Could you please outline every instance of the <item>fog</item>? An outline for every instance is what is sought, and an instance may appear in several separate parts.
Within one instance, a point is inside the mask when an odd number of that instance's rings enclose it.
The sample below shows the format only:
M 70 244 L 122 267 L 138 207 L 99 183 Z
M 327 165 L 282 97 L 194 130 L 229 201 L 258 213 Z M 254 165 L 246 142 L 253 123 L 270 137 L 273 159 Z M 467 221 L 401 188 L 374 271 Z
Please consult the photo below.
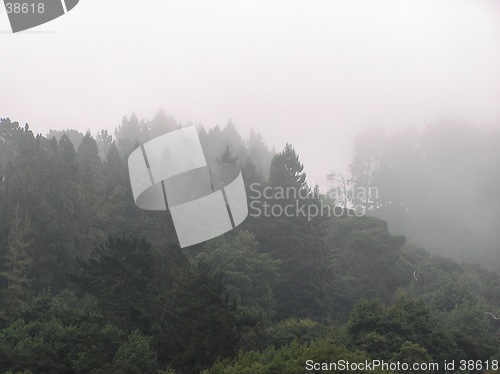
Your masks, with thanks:
M 391 131 L 411 125 L 416 126 L 448 116 L 458 117 L 476 124 L 498 125 L 500 114 L 500 5 L 491 1 L 329 1 L 246 1 L 170 1 L 82 0 L 77 8 L 63 17 L 30 31 L 14 35 L 10 33 L 6 12 L 0 12 L 0 44 L 1 48 L 0 113 L 22 123 L 29 122 L 33 131 L 47 134 L 49 129 L 90 129 L 94 134 L 103 128 L 113 131 L 120 123 L 123 116 L 135 112 L 139 118 L 152 118 L 161 107 L 180 122 L 202 123 L 207 127 L 226 124 L 230 118 L 245 137 L 253 127 L 261 133 L 269 146 L 281 150 L 286 142 L 293 143 L 305 165 L 310 183 L 327 184 L 325 176 L 330 170 L 347 171 L 351 158 L 353 138 L 364 128 L 375 126 Z
M 376 369 L 374 362 L 384 363 L 385 370 L 412 372 L 426 367 L 441 372 L 496 372 L 500 351 L 500 0 L 73 0 L 8 0 L 0 9 L 0 373 L 252 373 L 319 371 L 343 362 L 356 371 Z M 16 31 L 64 13 L 60 18 L 22 32 Z
M 473 126 L 457 119 L 448 118 L 430 124 L 420 131 L 408 128 L 403 131 L 387 135 L 375 128 L 365 132 L 356 139 L 352 166 L 354 191 L 373 187 L 374 191 L 368 199 L 353 198 L 355 203 L 367 206 L 369 213 L 387 221 L 391 233 L 404 235 L 408 243 L 425 248 L 429 251 L 470 263 L 480 263 L 488 268 L 498 269 L 500 265 L 499 247 L 500 205 L 496 197 L 500 180 L 500 128 L 495 129 Z

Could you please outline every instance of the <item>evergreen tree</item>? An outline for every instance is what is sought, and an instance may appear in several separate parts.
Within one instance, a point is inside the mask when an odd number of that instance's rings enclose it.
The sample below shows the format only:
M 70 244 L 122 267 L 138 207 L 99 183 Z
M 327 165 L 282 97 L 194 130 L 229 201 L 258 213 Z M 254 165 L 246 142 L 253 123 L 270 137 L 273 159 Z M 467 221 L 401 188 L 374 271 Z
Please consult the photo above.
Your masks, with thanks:
M 87 131 L 78 149 L 77 158 L 79 165 L 80 177 L 80 181 L 84 183 L 91 183 L 96 184 L 99 180 L 102 168 L 102 162 L 99 156 L 99 150 L 96 142 L 89 131 Z
M 236 164 L 238 159 L 238 156 L 232 156 L 232 153 L 230 149 L 229 145 L 227 145 L 222 154 L 220 158 L 219 158 L 216 160 L 220 163 L 229 163 Z
M 257 171 L 267 178 L 269 177 L 270 167 L 274 153 L 274 149 L 271 151 L 269 150 L 264 142 L 260 133 L 256 133 L 252 127 L 247 143 L 246 144 L 248 156 L 252 161 L 256 167 Z
M 127 156 L 135 149 L 136 142 L 140 142 L 141 136 L 141 126 L 137 117 L 135 114 L 132 114 L 129 120 L 125 115 L 122 120 L 122 125 L 115 129 L 115 136 L 118 142 L 118 147 L 122 155 Z
M 99 150 L 99 155 L 102 161 L 106 160 L 106 158 L 110 149 L 110 148 L 114 141 L 112 135 L 109 134 L 107 130 L 103 129 L 105 130 L 101 130 L 101 132 L 97 134 L 96 139 L 97 146 Z
M 148 124 L 149 130 L 149 135 L 152 140 L 157 137 L 180 128 L 174 117 L 166 115 L 164 111 L 161 108 L 158 112 Z
M 213 364 L 218 357 L 229 357 L 235 353 L 238 345 L 239 336 L 236 324 L 235 308 L 229 301 L 225 292 L 225 285 L 221 274 L 214 273 L 207 265 L 200 264 L 193 267 L 177 285 L 177 291 L 172 295 L 173 308 L 166 312 L 166 336 L 169 340 L 162 344 L 167 359 L 172 363 L 172 367 L 184 373 L 197 373 Z
M 47 137 L 50 139 L 54 138 L 58 141 L 60 141 L 64 135 L 65 136 L 69 138 L 75 149 L 78 149 L 85 135 L 78 131 L 73 129 L 64 130 L 60 131 L 58 130 L 54 130 L 50 129 Z
M 304 167 L 300 162 L 298 154 L 295 151 L 291 144 L 287 143 L 283 151 L 273 157 L 270 170 L 269 183 L 274 186 L 289 187 L 300 189 L 307 189 L 306 175 L 303 171 Z
M 0 314 L 0 318 L 9 320 L 14 314 L 28 299 L 31 291 L 32 273 L 31 275 L 32 259 L 30 249 L 33 241 L 30 238 L 31 224 L 29 218 L 23 215 L 19 204 L 16 207 L 12 222 L 7 244 L 7 252 L 3 260 L 4 266 L 4 270 L 0 272 L 0 276 L 3 280 L 4 286 L 1 291 L 2 297 L 2 304 Z
M 151 245 L 143 238 L 128 237 L 124 235 L 120 236 L 110 236 L 104 246 L 98 247 L 94 256 L 85 261 L 79 261 L 82 270 L 75 280 L 82 290 L 94 294 L 108 317 L 118 326 L 125 331 L 130 332 L 137 328 L 144 332 L 148 330 L 148 323 L 146 317 L 146 310 L 148 306 L 153 266 L 151 251 Z

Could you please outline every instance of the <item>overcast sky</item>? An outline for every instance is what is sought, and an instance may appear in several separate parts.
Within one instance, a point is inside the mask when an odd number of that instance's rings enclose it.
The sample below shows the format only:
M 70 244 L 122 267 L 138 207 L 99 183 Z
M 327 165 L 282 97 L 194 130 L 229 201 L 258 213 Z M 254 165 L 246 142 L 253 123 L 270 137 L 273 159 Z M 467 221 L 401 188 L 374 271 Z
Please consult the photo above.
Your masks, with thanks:
M 377 126 L 391 131 L 410 125 L 418 126 L 445 116 L 462 117 L 474 123 L 495 122 L 500 126 L 500 2 L 476 0 L 358 1 L 193 1 L 81 0 L 79 5 L 63 17 L 24 33 L 12 35 L 5 10 L 0 8 L 0 116 L 30 124 L 34 132 L 47 133 L 49 129 L 75 128 L 83 132 L 88 128 L 94 133 L 103 128 L 114 130 L 124 116 L 135 112 L 139 118 L 151 118 L 161 107 L 181 122 L 203 123 L 207 127 L 226 124 L 231 118 L 244 137 L 252 127 L 261 132 L 267 143 L 278 150 L 288 141 L 294 145 L 306 167 L 310 182 L 322 182 L 331 169 L 346 170 L 350 160 L 353 137 L 364 127 Z

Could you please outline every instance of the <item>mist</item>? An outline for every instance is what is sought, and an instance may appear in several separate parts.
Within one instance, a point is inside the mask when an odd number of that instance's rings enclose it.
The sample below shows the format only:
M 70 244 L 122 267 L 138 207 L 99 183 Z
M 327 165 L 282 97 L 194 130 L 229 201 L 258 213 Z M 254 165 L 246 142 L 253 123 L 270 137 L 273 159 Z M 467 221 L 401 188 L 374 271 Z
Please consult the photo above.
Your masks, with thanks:
M 153 117 L 160 107 L 183 124 L 190 122 L 208 127 L 225 126 L 230 119 L 246 138 L 252 128 L 261 133 L 269 147 L 280 151 L 288 141 L 297 148 L 307 169 L 309 182 L 327 187 L 326 175 L 332 170 L 347 173 L 353 150 L 353 140 L 362 129 L 375 126 L 390 132 L 410 126 L 421 127 L 444 116 L 458 117 L 473 123 L 499 127 L 500 71 L 500 7 L 495 1 L 412 1 L 401 3 L 386 1 L 316 1 L 313 6 L 305 1 L 204 2 L 200 1 L 150 1 L 146 4 L 122 0 L 87 0 L 81 2 L 77 11 L 31 31 L 9 36 L 6 13 L 0 13 L 0 43 L 2 52 L 0 92 L 0 112 L 22 123 L 30 123 L 32 130 L 46 135 L 50 130 L 75 129 L 83 133 L 88 129 L 94 134 L 105 128 L 112 134 L 124 115 L 136 114 L 139 119 Z
M 398 364 L 380 372 L 498 372 L 500 349 L 500 2 L 493 0 L 270 0 L 231 1 L 227 0 L 28 0 L 0 7 L 0 373 L 280 373 L 329 370 L 334 364 L 351 363 L 349 370 L 364 372 L 375 362 Z
M 365 207 L 368 213 L 387 221 L 391 233 L 406 236 L 407 242 L 443 256 L 470 263 L 479 263 L 491 269 L 498 269 L 500 262 L 500 237 L 498 231 L 500 224 L 500 206 L 496 197 L 497 189 L 500 184 L 500 154 L 498 150 L 500 139 L 500 129 L 478 126 L 456 118 L 447 118 L 427 124 L 423 130 L 409 127 L 401 131 L 390 133 L 375 128 L 365 131 L 355 139 L 355 152 L 351 166 L 351 188 L 361 190 L 371 187 L 374 191 L 369 198 L 357 198 L 353 195 L 352 200 Z

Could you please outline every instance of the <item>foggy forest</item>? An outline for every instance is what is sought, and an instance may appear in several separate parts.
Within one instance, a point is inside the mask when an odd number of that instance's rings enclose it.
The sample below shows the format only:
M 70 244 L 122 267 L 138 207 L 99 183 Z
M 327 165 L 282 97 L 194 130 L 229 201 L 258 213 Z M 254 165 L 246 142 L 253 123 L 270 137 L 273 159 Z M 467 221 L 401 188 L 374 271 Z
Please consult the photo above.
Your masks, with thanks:
M 491 363 L 488 373 L 499 372 L 495 365 L 500 353 L 500 263 L 499 248 L 500 206 L 497 196 L 500 179 L 500 131 L 445 119 L 419 130 L 410 127 L 400 132 L 387 134 L 372 127 L 356 136 L 349 177 L 333 172 L 329 174 L 330 190 L 308 185 L 307 168 L 300 160 L 300 151 L 287 142 L 282 150 L 269 149 L 261 135 L 253 129 L 245 140 L 231 121 L 222 127 L 196 127 L 207 159 L 239 165 L 248 190 L 249 202 L 270 197 L 273 204 L 311 207 L 326 203 L 338 210 L 333 215 L 297 216 L 250 214 L 240 226 L 224 235 L 181 250 L 168 211 L 153 212 L 136 208 L 131 190 L 126 161 L 131 151 L 149 140 L 181 128 L 173 117 L 160 110 L 151 120 L 125 116 L 113 135 L 104 130 L 96 134 L 69 129 L 37 134 L 30 125 L 3 118 L 0 123 L 0 266 L 0 371 L 8 373 L 301 373 L 307 360 L 321 362 L 337 358 L 358 362 L 370 359 L 407 362 L 440 362 L 463 359 Z M 268 188 L 285 188 L 304 192 L 285 197 L 254 192 Z M 368 185 L 378 192 L 363 198 L 351 192 Z M 351 214 L 354 206 L 363 208 L 364 214 Z M 478 372 L 475 366 L 462 372 Z
M 188 374 L 421 373 L 500 374 L 500 0 L 4 0 L 0 7 L 0 374 Z

